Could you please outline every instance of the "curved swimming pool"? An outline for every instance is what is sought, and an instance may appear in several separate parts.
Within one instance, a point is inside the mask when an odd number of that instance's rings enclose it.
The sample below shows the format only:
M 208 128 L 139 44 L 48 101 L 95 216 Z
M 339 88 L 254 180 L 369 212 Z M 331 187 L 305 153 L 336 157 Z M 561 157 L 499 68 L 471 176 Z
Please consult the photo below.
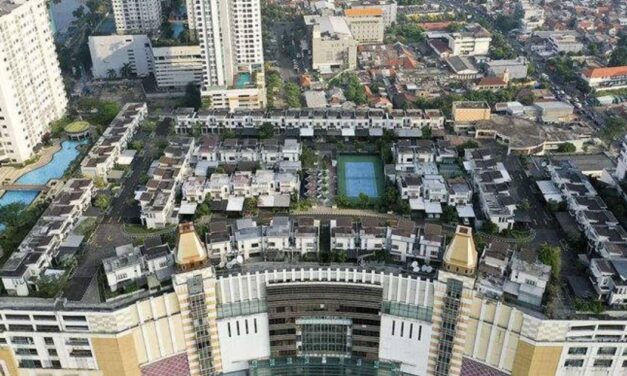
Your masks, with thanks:
M 50 162 L 45 165 L 38 168 L 23 175 L 14 182 L 17 184 L 31 184 L 42 185 L 47 184 L 50 180 L 61 178 L 72 162 L 76 159 L 79 154 L 78 147 L 82 144 L 86 143 L 86 140 L 78 141 L 66 140 L 61 145 L 61 149 L 54 154 Z M 23 203 L 27 205 L 34 201 L 40 191 L 7 191 L 0 199 L 0 206 L 18 202 Z

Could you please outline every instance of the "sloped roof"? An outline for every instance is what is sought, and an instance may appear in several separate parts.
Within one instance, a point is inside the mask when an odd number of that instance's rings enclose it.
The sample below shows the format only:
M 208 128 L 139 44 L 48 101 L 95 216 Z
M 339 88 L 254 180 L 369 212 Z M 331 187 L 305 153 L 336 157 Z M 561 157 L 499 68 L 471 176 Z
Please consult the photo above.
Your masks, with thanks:
M 451 242 L 444 253 L 444 262 L 452 266 L 467 269 L 475 269 L 477 265 L 477 254 L 472 235 L 472 230 L 470 227 L 462 226 L 457 226 L 456 232 Z
M 627 75 L 627 66 L 619 66 L 617 67 L 595 68 L 589 69 L 584 72 L 584 75 L 589 78 L 596 78 L 609 77 L 621 75 Z
M 207 259 L 207 254 L 205 249 L 194 229 L 194 225 L 190 223 L 179 224 L 178 230 L 179 234 L 178 238 L 176 256 L 176 263 L 179 265 L 184 265 L 202 262 Z

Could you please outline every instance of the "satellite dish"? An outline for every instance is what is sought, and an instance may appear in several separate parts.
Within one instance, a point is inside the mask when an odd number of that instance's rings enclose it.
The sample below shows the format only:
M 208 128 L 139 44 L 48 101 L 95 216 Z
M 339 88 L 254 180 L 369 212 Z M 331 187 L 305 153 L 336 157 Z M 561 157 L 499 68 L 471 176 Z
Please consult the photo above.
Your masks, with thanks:
M 426 272 L 428 267 L 429 266 L 425 264 L 425 265 L 422 266 L 421 269 L 422 272 Z
M 240 255 L 239 254 L 236 258 L 236 262 L 239 264 L 242 264 L 244 261 L 243 257 Z
M 218 268 L 223 268 L 225 267 L 225 263 L 222 261 L 221 261 L 218 266 L 220 267 Z
M 433 267 L 429 266 L 427 266 L 427 270 L 426 268 L 427 273 L 431 273 L 433 271 Z
M 411 267 L 415 269 L 417 266 L 418 268 L 418 262 L 416 261 L 414 261 L 411 263 Z

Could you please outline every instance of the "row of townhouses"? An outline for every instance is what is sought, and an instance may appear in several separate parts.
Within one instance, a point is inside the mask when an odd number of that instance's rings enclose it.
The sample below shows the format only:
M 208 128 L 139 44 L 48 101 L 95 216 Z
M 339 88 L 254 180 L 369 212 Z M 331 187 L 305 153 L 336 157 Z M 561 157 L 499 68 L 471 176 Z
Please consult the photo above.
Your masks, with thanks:
M 169 140 L 168 146 L 164 150 L 162 156 L 151 165 L 149 173 L 152 176 L 145 185 L 139 188 L 135 193 L 135 197 L 139 202 L 141 210 L 141 222 L 148 228 L 162 228 L 169 224 L 177 224 L 179 215 L 176 198 L 185 178 L 192 173 L 190 165 L 194 148 L 194 139 L 190 137 L 176 137 Z
M 126 149 L 128 144 L 147 115 L 147 103 L 127 103 L 118 114 L 91 149 L 89 153 L 81 163 L 81 172 L 83 176 L 91 178 L 101 178 L 106 181 L 109 174 Z
M 340 136 L 354 136 L 357 130 L 362 130 L 373 136 L 381 136 L 384 129 L 401 131 L 406 130 L 414 130 L 418 132 L 413 136 L 420 136 L 420 129 L 427 127 L 433 129 L 441 129 L 444 125 L 444 117 L 440 110 L 393 110 L 389 112 L 377 109 L 350 110 L 324 109 L 313 109 L 305 108 L 297 109 L 262 111 L 258 110 L 236 110 L 232 112 L 224 110 L 201 110 L 197 112 L 188 108 L 176 109 L 174 116 L 177 134 L 191 134 L 198 126 L 203 133 L 216 133 L 226 129 L 235 129 L 258 128 L 265 124 L 270 124 L 276 129 L 300 129 L 300 136 L 314 136 L 314 130 L 322 130 L 337 131 Z
M 300 143 L 295 139 L 286 139 L 281 142 L 275 138 L 265 139 L 261 140 L 250 138 L 240 138 L 226 139 L 221 142 L 219 136 L 211 134 L 201 136 L 194 154 L 198 161 L 205 161 L 223 163 L 236 163 L 244 161 L 249 162 L 258 162 L 268 167 L 273 166 L 281 162 L 290 162 L 295 163 L 300 161 L 300 157 L 302 150 Z
M 399 220 L 393 225 L 387 224 L 376 218 L 363 217 L 359 223 L 349 218 L 340 217 L 330 221 L 330 230 L 331 234 L 330 249 L 351 251 L 360 257 L 380 250 L 388 252 L 394 259 L 404 262 L 408 260 L 420 260 L 427 263 L 441 259 L 445 236 L 441 226 L 433 224 L 427 224 L 421 229 L 417 228 L 412 221 Z
M 455 207 L 459 217 L 466 221 L 474 218 L 474 211 L 472 207 L 472 196 L 473 192 L 471 187 L 464 178 L 458 177 L 445 179 L 440 173 L 438 165 L 449 165 L 454 164 L 458 154 L 456 149 L 447 141 L 439 140 L 435 143 L 429 140 L 400 140 L 392 148 L 395 166 L 395 182 L 398 187 L 401 197 L 409 201 L 410 208 L 414 211 L 424 212 L 428 218 L 438 218 L 443 213 L 442 204 Z
M 0 274 L 4 288 L 9 295 L 26 296 L 33 291 L 39 278 L 47 273 L 55 273 L 53 269 L 47 270 L 53 263 L 59 264 L 61 260 L 61 251 L 66 240 L 71 237 L 72 232 L 79 222 L 83 214 L 91 205 L 93 182 L 89 179 L 70 179 L 53 200 L 18 247 L 0 269 Z
M 324 267 L 311 264 L 244 263 L 235 273 L 216 270 L 190 223 L 179 226 L 171 286 L 127 294 L 106 302 L 78 302 L 62 299 L 0 298 L 0 369 L 8 375 L 54 373 L 100 374 L 104 376 L 123 375 L 227 374 L 237 372 L 255 374 L 295 374 L 299 371 L 333 367 L 356 374 L 461 375 L 571 375 L 621 374 L 626 358 L 627 321 L 623 318 L 582 317 L 568 320 L 547 318 L 537 311 L 492 298 L 475 289 L 475 275 L 479 262 L 470 227 L 459 226 L 443 254 L 443 266 L 434 279 L 426 279 L 392 269 L 376 270 L 344 265 Z M 120 252 L 144 257 L 147 252 L 128 249 Z M 334 328 L 321 339 L 320 328 Z M 330 333 L 333 339 L 332 347 L 328 347 Z
M 546 166 L 552 182 L 561 196 L 556 199 L 565 202 L 569 212 L 573 217 L 587 240 L 588 245 L 589 267 L 590 280 L 596 292 L 598 298 L 605 300 L 609 306 L 621 306 L 627 303 L 627 233 L 602 199 L 598 195 L 596 191 L 587 178 L 572 164 L 568 161 L 552 162 Z
M 298 193 L 300 189 L 300 182 L 298 174 L 274 172 L 270 170 L 258 170 L 254 173 L 247 171 L 236 171 L 231 175 L 223 173 L 214 173 L 207 179 L 203 177 L 196 176 L 187 178 L 184 182 L 182 187 L 183 199 L 187 201 L 198 202 L 204 201 L 208 196 L 214 200 L 227 200 L 233 196 L 248 198 L 251 197 Z
M 499 231 L 507 230 L 512 228 L 514 224 L 514 213 L 518 205 L 510 194 L 508 182 L 511 182 L 511 177 L 503 163 L 494 159 L 490 151 L 482 149 L 475 150 L 466 150 L 464 168 L 470 173 L 475 190 L 478 194 L 480 207 L 486 219 L 496 225 Z
M 253 220 L 249 218 L 236 220 L 230 227 L 224 222 L 215 222 L 211 223 L 205 239 L 208 255 L 214 264 L 224 266 L 239 256 L 245 261 L 251 258 L 260 258 L 265 254 L 272 252 L 283 252 L 301 256 L 311 253 L 318 253 L 320 249 L 319 244 L 320 222 L 308 217 L 300 217 L 293 219 L 281 216 L 274 216 L 268 225 L 259 225 Z

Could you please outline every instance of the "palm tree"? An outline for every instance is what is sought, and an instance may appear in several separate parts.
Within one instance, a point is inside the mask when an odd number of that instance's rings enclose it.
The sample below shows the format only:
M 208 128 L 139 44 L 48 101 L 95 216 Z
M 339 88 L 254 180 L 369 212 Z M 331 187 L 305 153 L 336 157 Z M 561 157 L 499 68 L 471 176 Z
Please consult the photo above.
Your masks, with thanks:
M 124 77 L 125 78 L 129 78 L 132 74 L 132 69 L 130 63 L 125 63 L 120 69 L 120 76 Z
M 107 72 L 107 76 L 109 79 L 113 79 L 117 77 L 117 74 L 115 70 L 113 69 L 108 69 Z

